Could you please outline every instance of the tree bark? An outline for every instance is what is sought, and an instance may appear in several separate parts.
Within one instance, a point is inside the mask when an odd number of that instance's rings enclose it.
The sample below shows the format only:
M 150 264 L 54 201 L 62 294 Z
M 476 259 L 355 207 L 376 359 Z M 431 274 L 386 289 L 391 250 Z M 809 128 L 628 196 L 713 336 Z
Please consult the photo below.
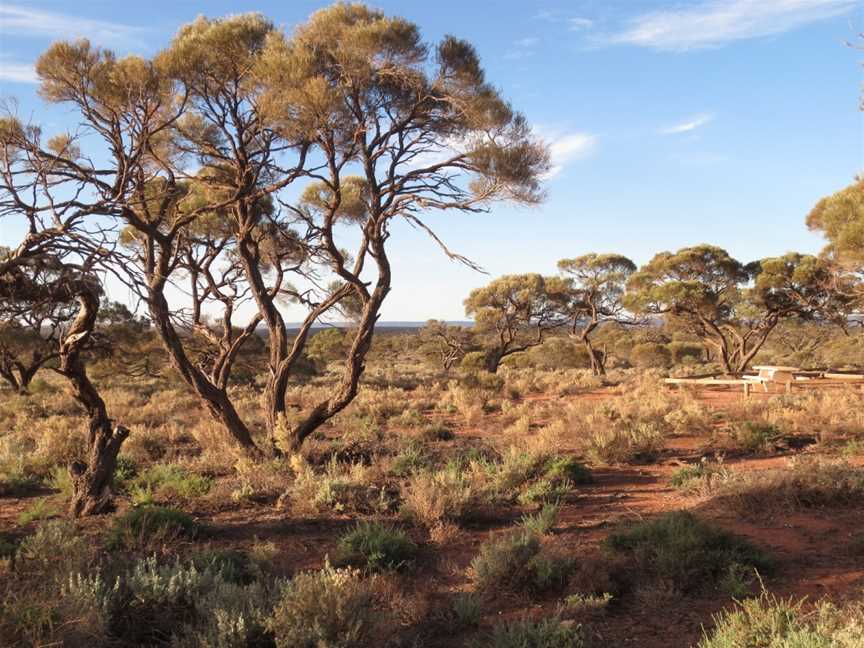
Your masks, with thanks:
M 84 408 L 88 416 L 87 454 L 86 461 L 74 461 L 69 468 L 72 481 L 72 496 L 69 508 L 70 514 L 75 517 L 103 513 L 111 509 L 112 501 L 111 484 L 119 451 L 129 432 L 122 426 L 114 426 L 107 413 L 105 403 L 87 375 L 81 353 L 94 328 L 99 305 L 99 289 L 82 279 L 72 288 L 80 305 L 79 312 L 60 344 L 60 361 L 59 372 L 69 380 L 73 396 Z

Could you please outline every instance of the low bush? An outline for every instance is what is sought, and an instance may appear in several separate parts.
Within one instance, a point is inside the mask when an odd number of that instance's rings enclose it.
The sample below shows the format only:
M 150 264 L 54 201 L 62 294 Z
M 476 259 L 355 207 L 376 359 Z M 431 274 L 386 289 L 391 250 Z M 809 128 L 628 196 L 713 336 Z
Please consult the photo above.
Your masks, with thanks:
M 529 533 L 540 535 L 544 535 L 550 532 L 558 520 L 559 506 L 556 504 L 547 504 L 536 514 L 523 516 L 520 521 L 520 525 Z
M 614 423 L 603 429 L 596 429 L 589 432 L 586 439 L 586 451 L 593 460 L 602 463 L 640 463 L 652 460 L 658 455 L 664 444 L 664 435 L 662 429 L 657 425 L 649 421 L 630 423 Z
M 193 539 L 197 537 L 200 531 L 199 525 L 188 515 L 176 509 L 153 506 L 140 506 L 132 509 L 116 519 L 108 537 L 108 547 L 112 549 L 124 548 L 131 549 L 154 548 L 182 538 Z
M 490 635 L 471 644 L 472 648 L 583 648 L 587 645 L 581 626 L 569 624 L 556 617 L 552 617 L 538 621 L 522 620 L 507 623 L 496 626 Z
M 282 589 L 279 600 L 267 625 L 273 635 L 277 648 L 313 647 L 318 648 L 359 648 L 382 644 L 391 627 L 383 604 L 376 590 L 374 577 L 363 579 L 359 571 L 351 568 L 337 569 L 327 564 L 322 570 L 297 574 Z
M 730 573 L 737 574 L 742 570 L 770 570 L 771 562 L 765 553 L 744 539 L 704 523 L 689 512 L 672 512 L 651 520 L 637 523 L 624 530 L 611 534 L 605 542 L 606 550 L 632 563 L 631 574 L 669 585 L 674 591 L 682 593 L 696 593 L 720 586 L 721 581 L 729 577 Z
M 772 443 L 780 438 L 781 434 L 775 425 L 770 423 L 754 421 L 745 421 L 735 427 L 733 431 L 733 437 L 735 444 L 748 452 L 763 452 L 769 450 Z
M 403 568 L 412 562 L 417 552 L 417 546 L 404 532 L 395 527 L 376 522 L 360 522 L 354 529 L 341 537 L 337 546 L 337 559 L 339 563 L 366 567 L 372 571 Z
M 780 599 L 764 591 L 759 597 L 745 600 L 734 609 L 715 617 L 715 628 L 706 632 L 696 648 L 860 648 L 864 635 L 864 603 L 857 601 L 842 607 L 826 602 L 819 605 L 811 613 L 804 610 L 802 602 Z
M 837 463 L 814 460 L 796 460 L 788 468 L 734 473 L 716 490 L 715 503 L 747 515 L 761 515 L 787 511 L 791 509 L 803 509 L 825 507 L 858 506 L 864 497 L 864 469 L 844 463 Z
M 575 565 L 572 561 L 548 556 L 543 550 L 540 540 L 536 535 L 522 531 L 517 531 L 489 541 L 483 544 L 478 555 L 472 560 L 470 568 L 472 579 L 477 590 L 483 592 L 491 592 L 503 589 L 517 592 L 522 590 L 543 591 L 555 586 L 563 585 Z
M 213 485 L 213 479 L 209 477 L 195 474 L 180 466 L 169 464 L 160 464 L 151 467 L 139 474 L 128 483 L 128 489 L 134 502 L 140 504 L 149 504 L 155 501 L 169 501 L 175 499 L 190 499 L 202 496 L 208 493 Z

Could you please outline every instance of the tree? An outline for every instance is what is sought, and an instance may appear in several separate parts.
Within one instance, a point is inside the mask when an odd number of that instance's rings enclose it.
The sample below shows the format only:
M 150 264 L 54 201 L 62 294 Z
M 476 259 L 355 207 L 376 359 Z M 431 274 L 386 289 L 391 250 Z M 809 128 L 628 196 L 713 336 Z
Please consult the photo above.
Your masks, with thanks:
M 47 339 L 57 346 L 50 352 L 58 358 L 57 372 L 66 378 L 74 398 L 85 410 L 88 420 L 85 461 L 74 461 L 69 467 L 72 479 L 71 514 L 77 516 L 104 512 L 111 504 L 110 486 L 120 448 L 129 431 L 110 420 L 103 399 L 87 375 L 85 354 L 92 346 L 102 292 L 96 272 L 109 255 L 108 231 L 91 218 L 105 209 L 106 203 L 97 196 L 91 201 L 83 199 L 88 183 L 67 170 L 81 169 L 83 175 L 96 172 L 89 160 L 81 161 L 73 143 L 67 137 L 51 138 L 43 148 L 39 128 L 23 126 L 16 118 L 0 118 L 0 220 L 22 220 L 25 233 L 18 245 L 0 255 L 0 312 L 18 318 L 50 312 L 56 315 L 56 334 Z
M 602 324 L 607 322 L 620 323 L 631 321 L 626 315 L 622 301 L 627 279 L 637 268 L 629 258 L 616 254 L 596 254 L 592 253 L 571 259 L 563 259 L 558 262 L 558 269 L 567 277 L 570 296 L 566 309 L 566 314 L 569 319 L 570 335 L 580 341 L 586 349 L 594 375 L 605 375 L 605 354 L 595 349 L 591 340 L 592 333 Z
M 486 81 L 472 46 L 449 36 L 434 48 L 422 42 L 417 26 L 358 4 L 339 4 L 316 13 L 288 37 L 257 13 L 216 20 L 201 18 L 182 28 L 169 47 L 151 59 L 119 58 L 84 41 L 54 44 L 37 62 L 42 94 L 49 101 L 72 105 L 84 129 L 102 140 L 106 161 L 98 168 L 30 142 L 28 155 L 43 163 L 48 160 L 99 200 L 101 211 L 125 225 L 123 240 L 129 250 L 127 262 L 137 270 L 135 282 L 175 368 L 233 439 L 255 457 L 262 453 L 226 391 L 233 361 L 260 322 L 268 329 L 267 429 L 272 444 L 276 425 L 286 424 L 288 444 L 295 449 L 318 427 L 347 406 L 356 394 L 379 313 L 393 281 L 388 255 L 391 222 L 400 218 L 429 233 L 453 260 L 471 262 L 446 248 L 425 220 L 435 210 L 481 212 L 500 199 L 532 204 L 543 198 L 538 180 L 548 168 L 548 150 L 534 139 L 525 118 L 511 108 Z M 307 344 L 312 326 L 331 310 L 357 313 L 338 385 L 322 401 L 295 415 L 287 399 L 288 382 Z M 308 314 L 291 338 L 279 307 L 287 299 L 306 308 Z M 165 287 L 181 279 L 188 282 L 192 307 L 169 304 Z M 212 346 L 211 360 L 202 368 L 190 353 L 189 340 L 196 337 Z M 234 325 L 238 304 L 247 299 L 255 303 L 256 312 L 244 325 Z M 217 308 L 221 327 L 205 326 L 204 314 Z M 355 241 L 350 254 L 336 241 Z M 296 182 L 307 182 L 302 192 L 287 189 Z
M 859 178 L 855 183 L 819 201 L 807 216 L 806 223 L 811 230 L 821 231 L 828 240 L 828 244 L 823 252 L 824 256 L 832 262 L 837 270 L 835 290 L 852 298 L 854 309 L 859 312 L 864 309 L 864 178 Z
M 740 373 L 745 369 L 781 320 L 788 317 L 811 317 L 829 307 L 830 293 L 828 287 L 830 272 L 825 263 L 812 256 L 790 253 L 782 257 L 770 258 L 745 266 L 720 248 L 708 245 L 680 249 L 677 253 L 662 252 L 630 277 L 625 305 L 641 313 L 666 316 L 701 339 L 715 350 L 717 358 L 728 373 Z
M 429 320 L 425 326 L 418 332 L 421 348 L 427 356 L 434 358 L 444 371 L 448 372 L 452 367 L 458 365 L 467 354 L 477 350 L 476 344 L 472 330 L 465 327 L 452 325 L 436 320 Z
M 567 321 L 561 314 L 567 297 L 565 283 L 557 278 L 545 278 L 538 274 L 522 274 L 518 275 L 506 275 L 494 280 L 485 287 L 473 290 L 464 302 L 466 315 L 474 318 L 476 331 L 486 337 L 487 348 L 484 354 L 484 368 L 491 373 L 496 373 L 501 362 L 505 357 L 522 352 L 543 342 L 545 334 L 550 330 L 563 326 Z
M 308 344 L 307 353 L 310 358 L 326 363 L 342 358 L 345 352 L 345 346 L 346 332 L 336 326 L 318 331 L 312 335 Z

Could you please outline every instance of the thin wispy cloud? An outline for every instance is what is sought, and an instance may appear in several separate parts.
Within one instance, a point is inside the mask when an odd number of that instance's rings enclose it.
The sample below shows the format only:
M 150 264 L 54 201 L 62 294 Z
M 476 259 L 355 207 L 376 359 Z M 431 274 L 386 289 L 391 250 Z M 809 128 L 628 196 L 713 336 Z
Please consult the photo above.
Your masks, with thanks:
M 541 39 L 537 37 L 524 37 L 513 42 L 513 47 L 504 54 L 504 58 L 511 60 L 527 58 L 535 54 L 534 47 L 541 42 Z
M 597 137 L 589 133 L 576 132 L 572 133 L 546 134 L 544 138 L 549 145 L 551 167 L 543 179 L 547 180 L 555 177 L 561 173 L 567 164 L 590 155 L 595 150 L 597 143 Z
M 23 83 L 37 83 L 38 79 L 33 65 L 29 64 L 10 61 L 4 58 L 0 58 L 0 81 L 6 82 Z
M 660 129 L 660 133 L 666 135 L 673 135 L 691 132 L 711 122 L 715 119 L 715 114 L 704 113 L 691 117 L 684 121 L 671 126 Z
M 46 37 L 54 39 L 87 38 L 98 44 L 112 45 L 139 46 L 145 44 L 144 37 L 146 29 L 123 24 L 34 9 L 26 6 L 3 3 L 0 7 L 0 33 L 4 36 L 25 36 Z
M 779 34 L 815 22 L 847 14 L 858 4 L 858 0 L 709 0 L 687 8 L 662 10 L 646 13 L 631 20 L 623 31 L 608 37 L 610 43 L 638 45 L 662 50 L 685 50 L 723 46 L 730 42 Z
M 576 17 L 568 19 L 569 27 L 571 31 L 581 31 L 590 29 L 594 25 L 594 21 L 590 19 L 582 17 Z

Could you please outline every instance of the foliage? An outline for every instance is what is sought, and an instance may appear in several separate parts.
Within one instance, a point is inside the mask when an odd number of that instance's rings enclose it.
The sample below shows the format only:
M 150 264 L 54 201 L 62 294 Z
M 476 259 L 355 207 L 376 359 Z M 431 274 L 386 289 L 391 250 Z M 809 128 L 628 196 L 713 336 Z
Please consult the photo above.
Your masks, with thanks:
M 404 532 L 394 527 L 375 522 L 360 522 L 354 529 L 341 537 L 337 546 L 337 560 L 341 563 L 364 566 L 373 571 L 384 569 L 398 569 L 406 567 L 412 562 L 417 551 L 417 547 Z
M 764 571 L 769 569 L 772 563 L 762 551 L 743 539 L 709 525 L 687 512 L 671 512 L 652 520 L 634 524 L 629 528 L 611 534 L 605 541 L 606 548 L 614 554 L 625 557 L 633 563 L 634 569 L 632 573 L 668 582 L 677 590 L 683 593 L 692 593 L 706 590 L 717 586 L 730 570 L 740 567 Z
M 159 546 L 183 538 L 194 539 L 200 532 L 199 526 L 190 516 L 176 509 L 147 505 L 134 508 L 116 519 L 108 537 L 108 547 L 134 549 Z

